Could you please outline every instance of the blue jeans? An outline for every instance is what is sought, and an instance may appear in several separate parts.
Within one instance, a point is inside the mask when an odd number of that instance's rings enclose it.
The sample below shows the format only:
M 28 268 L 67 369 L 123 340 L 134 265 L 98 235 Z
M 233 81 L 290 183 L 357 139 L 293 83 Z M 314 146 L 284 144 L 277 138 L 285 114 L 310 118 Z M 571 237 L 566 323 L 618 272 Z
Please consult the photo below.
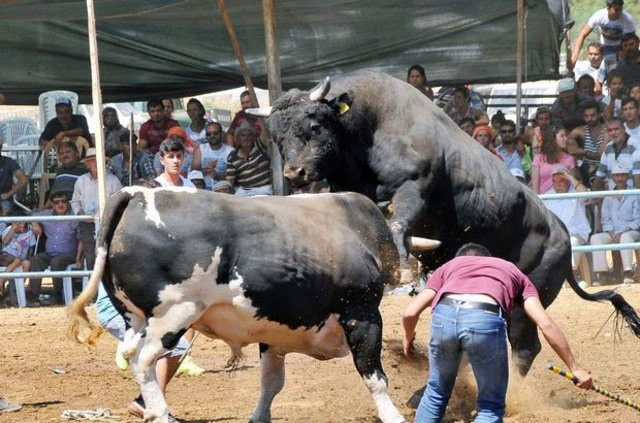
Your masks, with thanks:
M 467 353 L 471 365 L 478 385 L 478 412 L 475 423 L 502 422 L 505 409 L 505 400 L 508 381 L 508 359 L 506 337 L 506 323 L 502 317 L 479 309 L 463 309 L 447 304 L 437 304 L 432 316 L 429 349 L 429 378 L 426 389 L 416 413 L 415 423 L 441 422 L 444 416 L 447 404 L 453 388 L 463 351 Z

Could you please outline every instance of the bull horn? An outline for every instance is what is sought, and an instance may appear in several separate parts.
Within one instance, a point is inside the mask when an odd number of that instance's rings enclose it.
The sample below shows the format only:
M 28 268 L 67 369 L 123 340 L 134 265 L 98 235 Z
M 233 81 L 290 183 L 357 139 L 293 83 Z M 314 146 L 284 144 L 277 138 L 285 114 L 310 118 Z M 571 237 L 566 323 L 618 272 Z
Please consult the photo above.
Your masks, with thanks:
M 270 105 L 269 107 L 251 108 L 246 109 L 245 112 L 246 114 L 257 117 L 265 117 L 265 118 L 270 116 L 272 112 L 272 108 Z
M 429 251 L 433 250 L 437 248 L 441 245 L 441 241 L 427 238 L 411 236 L 409 240 L 410 245 L 412 250 L 417 251 Z
M 326 78 L 312 89 L 309 94 L 309 99 L 312 101 L 318 101 L 322 100 L 326 96 L 329 91 L 331 87 L 330 81 L 330 77 L 328 75 Z

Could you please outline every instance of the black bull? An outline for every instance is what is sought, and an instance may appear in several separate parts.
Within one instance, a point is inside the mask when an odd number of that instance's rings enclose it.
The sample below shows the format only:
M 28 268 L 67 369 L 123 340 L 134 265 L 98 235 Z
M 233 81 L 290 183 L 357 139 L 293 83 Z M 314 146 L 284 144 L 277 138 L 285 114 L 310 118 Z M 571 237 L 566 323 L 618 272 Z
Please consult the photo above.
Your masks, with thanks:
M 275 102 L 272 108 L 248 110 L 257 116 L 270 116 L 267 122 L 268 128 L 283 154 L 285 175 L 295 186 L 327 178 L 332 191 L 353 191 L 363 193 L 378 202 L 390 199 L 393 211 L 389 223 L 402 259 L 406 260 L 410 236 L 434 238 L 442 242 L 441 249 L 418 256 L 424 268 L 432 269 L 452 258 L 455 251 L 465 242 L 476 242 L 488 247 L 494 255 L 515 263 L 536 285 L 545 308 L 555 299 L 565 278 L 581 298 L 592 301 L 610 300 L 639 337 L 640 321 L 635 312 L 620 295 L 608 290 L 593 294 L 586 293 L 577 284 L 571 269 L 571 244 L 566 228 L 556 216 L 547 210 L 534 192 L 516 180 L 502 162 L 458 128 L 451 119 L 416 89 L 404 82 L 382 73 L 362 71 L 331 80 L 327 79 L 309 92 L 291 90 Z M 521 374 L 526 374 L 541 347 L 536 328 L 520 308 L 516 308 L 509 321 L 509 337 L 515 362 Z

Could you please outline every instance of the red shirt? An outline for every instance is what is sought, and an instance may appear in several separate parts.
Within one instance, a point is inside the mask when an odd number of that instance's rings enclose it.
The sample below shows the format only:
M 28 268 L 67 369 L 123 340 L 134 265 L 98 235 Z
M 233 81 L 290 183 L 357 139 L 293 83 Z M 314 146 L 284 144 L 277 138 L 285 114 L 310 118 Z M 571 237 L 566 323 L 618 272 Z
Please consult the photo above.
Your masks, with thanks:
M 147 141 L 147 147 L 152 155 L 158 152 L 160 144 L 165 140 L 169 129 L 180 125 L 174 120 L 169 118 L 165 118 L 161 127 L 156 127 L 153 121 L 150 119 L 141 125 L 139 132 L 139 139 Z
M 433 290 L 437 293 L 432 303 L 432 309 L 436 306 L 442 295 L 446 293 L 465 294 L 483 294 L 488 295 L 495 299 L 505 312 L 510 315 L 514 302 L 522 304 L 526 298 L 539 296 L 534 284 L 512 263 L 496 257 L 472 256 L 460 256 L 449 261 L 437 269 L 427 282 L 426 287 Z

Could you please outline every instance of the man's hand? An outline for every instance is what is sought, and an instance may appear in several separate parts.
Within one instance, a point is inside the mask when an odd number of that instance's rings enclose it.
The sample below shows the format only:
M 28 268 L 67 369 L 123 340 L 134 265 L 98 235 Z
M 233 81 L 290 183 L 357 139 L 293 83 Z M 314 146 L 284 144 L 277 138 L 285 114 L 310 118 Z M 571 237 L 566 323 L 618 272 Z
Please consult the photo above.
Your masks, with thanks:
M 415 339 L 416 333 L 415 335 L 415 331 L 411 337 L 409 337 L 405 332 L 405 335 L 403 339 L 403 352 L 405 356 L 409 358 L 413 355 L 414 349 L 413 343 Z
M 11 195 L 7 192 L 8 193 L 4 193 L 0 194 L 0 199 L 4 200 L 8 200 L 11 199 Z
M 613 244 L 614 243 L 620 243 L 620 240 L 622 233 L 616 233 L 612 235 L 611 235 Z
M 578 381 L 574 383 L 580 388 L 588 390 L 594 386 L 594 382 L 593 378 L 591 374 L 584 370 L 579 368 L 571 373 L 576 377 Z

